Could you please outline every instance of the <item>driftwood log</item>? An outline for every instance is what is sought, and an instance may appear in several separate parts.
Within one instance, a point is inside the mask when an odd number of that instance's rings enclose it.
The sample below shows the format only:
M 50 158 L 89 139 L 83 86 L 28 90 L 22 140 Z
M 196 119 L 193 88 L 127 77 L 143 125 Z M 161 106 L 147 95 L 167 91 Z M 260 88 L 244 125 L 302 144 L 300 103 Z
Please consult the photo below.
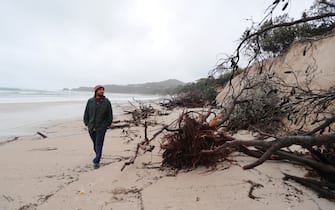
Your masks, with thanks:
M 40 132 L 36 132 L 36 134 L 40 135 L 43 139 L 47 138 L 48 137 L 44 134 Z

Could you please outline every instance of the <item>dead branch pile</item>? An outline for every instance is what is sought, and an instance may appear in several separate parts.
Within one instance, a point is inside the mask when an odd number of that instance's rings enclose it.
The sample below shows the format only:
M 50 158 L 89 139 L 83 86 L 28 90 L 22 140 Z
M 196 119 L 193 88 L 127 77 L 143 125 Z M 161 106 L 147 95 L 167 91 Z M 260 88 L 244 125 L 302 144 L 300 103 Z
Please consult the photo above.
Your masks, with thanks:
M 155 110 L 151 104 L 148 104 L 150 105 L 144 103 L 140 101 L 136 101 L 139 105 L 140 106 L 135 106 L 133 103 L 129 102 L 134 108 L 133 110 L 129 111 L 124 111 L 125 113 L 133 115 L 132 116 L 132 118 L 135 125 L 139 125 L 141 122 L 141 120 L 145 120 L 146 119 L 150 116 L 155 115 L 153 114 L 157 112 L 156 108 Z
M 122 172 L 124 170 L 126 166 L 133 164 L 134 164 L 135 160 L 139 154 L 140 153 L 140 149 L 144 153 L 148 152 L 152 152 L 155 147 L 154 145 L 150 145 L 150 142 L 154 140 L 159 134 L 166 130 L 169 131 L 173 131 L 169 129 L 168 126 L 164 126 L 162 129 L 157 132 L 149 139 L 148 134 L 148 124 L 146 120 L 144 123 L 144 140 L 137 144 L 137 145 L 134 156 L 128 161 L 124 163 L 123 167 L 121 169 Z
M 202 153 L 203 150 L 210 150 L 232 140 L 232 138 L 226 137 L 223 133 L 217 132 L 215 128 L 210 126 L 210 125 L 206 120 L 209 114 L 205 116 L 201 114 L 192 112 L 186 112 L 181 115 L 178 121 L 178 129 L 164 136 L 161 148 L 164 150 L 163 155 L 162 165 L 172 167 L 179 169 L 188 168 L 193 168 L 200 166 L 212 167 L 216 165 L 218 161 L 225 160 L 233 150 L 231 148 L 227 148 L 219 152 L 220 153 L 210 154 Z
M 139 104 L 137 108 L 133 103 L 129 102 L 134 108 L 134 110 L 130 111 L 124 111 L 128 114 L 131 114 L 132 118 L 132 120 L 127 120 L 128 124 L 123 124 L 118 127 L 126 127 L 126 125 L 129 125 L 129 130 L 127 131 L 123 130 L 122 132 L 126 134 L 125 138 L 126 137 L 128 137 L 131 141 L 138 137 L 140 138 L 142 137 L 135 134 L 133 139 L 130 134 L 131 134 L 130 129 L 132 123 L 136 126 L 143 125 L 144 127 L 144 140 L 143 140 L 139 143 L 137 143 L 134 156 L 130 158 L 127 162 L 126 161 L 121 169 L 122 172 L 124 170 L 126 166 L 133 164 L 134 164 L 135 160 L 140 153 L 143 152 L 143 153 L 150 152 L 155 148 L 155 146 L 150 144 L 150 142 L 154 140 L 157 136 L 165 130 L 169 130 L 167 126 L 163 126 L 162 129 L 157 132 L 150 138 L 148 136 L 148 126 L 153 125 L 157 125 L 157 122 L 151 118 L 150 119 L 151 116 L 160 115 L 160 116 L 169 114 L 168 112 L 155 109 L 154 107 L 149 104 L 149 105 L 146 104 L 142 102 L 136 101 Z

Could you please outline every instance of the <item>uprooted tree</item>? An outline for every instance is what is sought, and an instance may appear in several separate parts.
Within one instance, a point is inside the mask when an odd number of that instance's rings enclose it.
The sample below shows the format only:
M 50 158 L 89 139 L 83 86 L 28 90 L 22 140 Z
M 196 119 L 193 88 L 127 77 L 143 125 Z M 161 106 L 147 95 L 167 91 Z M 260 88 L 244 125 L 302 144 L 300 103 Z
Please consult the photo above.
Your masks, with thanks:
M 230 71 L 231 77 L 230 84 L 224 100 L 224 111 L 216 126 L 227 126 L 231 128 L 235 126 L 247 126 L 258 131 L 262 134 L 273 137 L 272 141 L 243 141 L 235 140 L 209 150 L 202 150 L 205 154 L 221 152 L 231 147 L 236 147 L 240 151 L 258 158 L 254 163 L 244 166 L 244 169 L 249 169 L 257 166 L 270 158 L 278 158 L 301 163 L 315 170 L 321 178 L 320 182 L 303 178 L 295 178 L 289 175 L 284 176 L 288 179 L 292 179 L 316 190 L 323 196 L 334 199 L 335 197 L 334 187 L 335 179 L 335 133 L 332 126 L 335 121 L 335 84 L 331 84 L 327 88 L 319 89 L 313 85 L 313 80 L 318 72 L 317 65 L 310 64 L 298 74 L 294 68 L 280 73 L 273 70 L 269 57 L 279 53 L 285 52 L 295 39 L 304 39 L 305 47 L 301 53 L 305 56 L 308 52 L 313 50 L 312 42 L 308 38 L 313 36 L 314 40 L 319 38 L 314 35 L 326 34 L 334 28 L 335 5 L 332 1 L 316 1 L 310 11 L 304 13 L 301 19 L 295 20 L 286 18 L 272 19 L 272 12 L 283 3 L 283 10 L 285 10 L 290 1 L 275 1 L 269 9 L 269 14 L 261 25 L 251 27 L 245 32 L 234 54 L 222 61 L 211 74 L 215 74 Z M 298 145 L 307 150 L 309 153 L 301 154 L 285 149 L 292 145 Z M 248 65 L 242 73 L 235 77 L 234 73 L 239 69 L 240 61 L 242 57 L 248 61 Z M 277 130 L 270 129 L 270 134 L 262 131 L 268 128 L 272 128 L 275 124 L 281 132 L 273 133 Z M 284 124 L 289 125 L 287 129 L 283 129 Z M 272 118 L 272 123 L 265 126 Z M 256 116 L 261 119 L 252 120 Z M 257 123 L 262 125 L 257 128 Z M 313 61 L 313 56 L 309 59 Z M 279 122 L 283 124 L 281 128 Z M 254 149 L 250 150 L 251 145 Z
M 200 113 L 187 112 L 183 113 L 173 126 L 165 126 L 160 132 L 166 131 L 162 142 L 163 156 L 162 165 L 180 168 L 192 168 L 200 165 L 215 166 L 219 161 L 228 160 L 231 153 L 237 151 L 256 158 L 255 162 L 245 165 L 243 169 L 251 169 L 270 159 L 284 160 L 305 165 L 307 167 L 314 170 L 321 178 L 317 180 L 296 177 L 286 174 L 284 178 L 294 180 L 317 191 L 320 196 L 335 199 L 335 132 L 333 126 L 335 119 L 335 88 L 333 84 L 323 89 L 315 88 L 313 80 L 317 73 L 318 67 L 312 63 L 298 73 L 295 69 L 284 70 L 280 73 L 275 71 L 271 62 L 271 56 L 280 54 L 286 51 L 293 41 L 304 40 L 305 48 L 301 53 L 305 56 L 311 56 L 307 52 L 313 50 L 313 43 L 308 38 L 322 39 L 314 35 L 323 36 L 334 28 L 335 18 L 335 3 L 326 0 L 316 1 L 310 10 L 304 13 L 300 19 L 294 20 L 287 18 L 272 18 L 273 11 L 280 6 L 285 10 L 290 1 L 288 0 L 280 1 L 276 0 L 269 8 L 266 16 L 260 24 L 251 26 L 243 35 L 233 55 L 222 59 L 215 69 L 209 73 L 211 77 L 229 78 L 223 92 L 225 96 L 221 104 L 221 111 L 217 112 L 207 111 Z M 231 137 L 224 131 L 242 128 L 255 130 L 263 137 L 250 141 L 242 141 Z M 293 145 L 298 145 L 307 152 L 301 153 L 288 149 Z M 247 63 L 245 67 L 241 68 L 241 58 Z M 146 146 L 151 141 L 144 141 Z M 271 139 L 263 140 L 269 136 Z M 289 34 L 289 39 L 284 38 Z

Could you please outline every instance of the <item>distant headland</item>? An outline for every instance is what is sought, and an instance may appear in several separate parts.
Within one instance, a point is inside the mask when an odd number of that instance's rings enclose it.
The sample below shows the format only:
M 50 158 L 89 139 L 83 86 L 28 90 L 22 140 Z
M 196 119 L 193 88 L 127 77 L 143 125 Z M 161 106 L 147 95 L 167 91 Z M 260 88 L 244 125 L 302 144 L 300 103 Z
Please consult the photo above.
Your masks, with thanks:
M 110 84 L 105 84 L 105 90 L 109 92 L 118 93 L 125 93 L 146 94 L 166 94 L 180 86 L 186 85 L 185 84 L 185 83 L 181 81 L 174 79 L 169 79 L 164 81 L 156 82 L 152 82 L 137 84 L 120 85 Z M 72 88 L 73 89 L 65 88 L 62 90 L 66 91 L 92 91 L 94 87 L 88 87 L 82 86 L 84 87 Z

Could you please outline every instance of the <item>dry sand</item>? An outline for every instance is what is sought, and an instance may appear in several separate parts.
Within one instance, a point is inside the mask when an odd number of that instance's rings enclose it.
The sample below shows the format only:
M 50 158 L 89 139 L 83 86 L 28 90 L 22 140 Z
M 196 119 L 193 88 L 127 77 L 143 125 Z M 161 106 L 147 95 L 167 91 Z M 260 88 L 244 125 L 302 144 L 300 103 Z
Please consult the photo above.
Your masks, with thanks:
M 255 169 L 249 170 L 244 170 L 240 167 L 254 160 L 241 154 L 236 154 L 230 158 L 235 161 L 232 165 L 225 163 L 219 164 L 216 170 L 201 168 L 191 171 L 176 171 L 169 169 L 160 170 L 161 152 L 159 148 L 159 135 L 154 143 L 156 147 L 153 152 L 140 155 L 133 164 L 120 171 L 125 161 L 134 154 L 134 150 L 138 142 L 142 141 L 144 131 L 143 127 L 134 127 L 130 129 L 132 136 L 139 135 L 133 140 L 126 138 L 120 129 L 109 130 L 106 136 L 101 167 L 95 170 L 91 162 L 93 158 L 92 144 L 81 120 L 60 122 L 52 126 L 40 130 L 49 137 L 43 140 L 39 135 L 22 137 L 15 141 L 0 145 L 0 210 L 23 209 L 37 209 L 54 210 L 65 209 L 98 210 L 137 209 L 141 210 L 176 209 L 277 209 L 285 210 L 292 209 L 334 209 L 334 203 L 318 197 L 316 193 L 294 182 L 282 180 L 282 172 L 302 176 L 306 171 L 300 167 L 274 161 L 268 161 Z M 168 123 L 176 119 L 180 113 L 180 109 L 167 116 L 156 117 L 156 121 Z M 260 184 L 264 187 L 254 188 L 253 194 L 257 199 L 252 199 L 247 196 L 251 186 L 250 181 Z M 244 131 L 237 134 L 240 139 L 252 139 L 252 135 Z M 150 127 L 149 135 L 157 131 L 160 127 Z M 119 116 L 120 120 L 127 116 Z

